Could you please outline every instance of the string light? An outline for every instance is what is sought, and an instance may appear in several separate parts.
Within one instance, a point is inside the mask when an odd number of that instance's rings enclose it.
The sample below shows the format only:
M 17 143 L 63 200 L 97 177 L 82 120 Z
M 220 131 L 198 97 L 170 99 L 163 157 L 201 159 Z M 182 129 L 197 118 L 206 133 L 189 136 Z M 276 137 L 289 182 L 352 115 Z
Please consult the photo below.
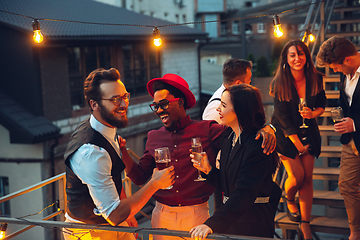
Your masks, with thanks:
M 311 33 L 308 35 L 309 39 L 310 42 L 314 42 L 315 40 L 315 36 Z
M 33 27 L 34 34 L 33 36 L 33 40 L 37 43 L 41 43 L 43 40 L 43 36 L 41 32 L 40 25 L 38 21 L 39 20 L 34 19 L 32 23 Z
M 2 225 L 1 223 L 0 232 L 0 239 L 4 239 L 5 238 L 5 234 L 7 227 L 8 224 L 7 223 L 3 223 Z
M 19 16 L 33 19 L 34 41 L 38 43 L 43 42 L 43 37 L 40 30 L 40 26 L 38 20 L 46 21 L 63 22 L 73 23 L 90 24 L 99 25 L 118 26 L 122 26 L 145 27 L 150 27 L 154 28 L 153 33 L 154 35 L 154 31 L 161 27 L 166 27 L 179 26 L 191 24 L 199 24 L 217 22 L 238 21 L 248 19 L 271 16 L 275 14 L 264 14 L 253 16 L 237 18 L 232 19 L 214 20 L 207 21 L 191 22 L 164 25 L 158 26 L 146 25 L 132 24 L 110 23 L 88 22 L 82 21 L 68 20 L 56 19 L 40 18 L 36 18 L 32 16 L 29 16 L 8 11 L 0 9 L 0 12 Z M 280 25 L 280 20 L 277 14 L 282 14 L 308 7 L 318 3 L 313 2 L 299 7 L 297 7 L 280 12 L 276 13 L 273 20 L 275 28 L 274 32 L 276 37 L 280 37 L 283 35 L 283 31 Z M 161 39 L 157 40 L 161 46 Z M 275 24 L 275 20 L 277 24 Z
M 309 42 L 314 42 L 315 40 L 315 36 L 308 30 L 306 30 L 302 39 L 302 43 L 303 42 L 307 45 L 309 45 Z
M 281 27 L 280 19 L 278 15 L 274 15 L 273 19 L 274 29 L 274 33 L 275 37 L 279 38 L 283 36 L 284 33 L 282 28 Z
M 153 36 L 154 40 L 153 38 L 154 45 L 158 47 L 161 46 L 162 42 L 162 39 L 160 37 L 160 31 L 156 26 L 153 30 Z

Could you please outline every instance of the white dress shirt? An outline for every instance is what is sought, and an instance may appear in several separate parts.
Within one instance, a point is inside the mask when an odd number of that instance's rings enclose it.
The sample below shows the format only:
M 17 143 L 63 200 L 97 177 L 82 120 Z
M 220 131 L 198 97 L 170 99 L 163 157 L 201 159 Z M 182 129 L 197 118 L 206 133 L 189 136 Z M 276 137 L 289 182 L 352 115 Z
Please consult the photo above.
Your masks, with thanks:
M 346 75 L 345 88 L 345 93 L 346 93 L 349 104 L 349 106 L 351 106 L 353 95 L 354 92 L 357 85 L 360 74 L 360 66 L 356 71 L 353 77 L 351 78 L 350 79 L 351 75 L 349 74 Z
M 203 120 L 214 120 L 220 123 L 220 116 L 218 112 L 216 110 L 220 104 L 221 102 L 217 100 L 211 101 L 215 98 L 219 98 L 221 99 L 222 94 L 225 89 L 224 85 L 222 84 L 220 88 L 217 89 L 209 100 L 209 101 L 205 109 L 204 110 L 202 117 Z
M 112 165 L 111 157 L 106 150 L 98 146 L 88 143 L 81 146 L 70 158 L 70 164 L 73 171 L 82 182 L 88 186 L 90 194 L 96 206 L 95 212 L 102 215 L 106 220 L 114 209 L 115 210 L 120 203 L 120 198 L 115 185 L 112 179 L 111 173 Z M 120 149 L 116 139 L 116 128 L 111 128 L 106 126 L 101 123 L 91 114 L 90 121 L 90 126 L 95 130 L 102 134 L 111 144 L 119 155 L 120 156 Z M 74 222 L 79 222 L 68 215 L 66 214 L 67 219 Z

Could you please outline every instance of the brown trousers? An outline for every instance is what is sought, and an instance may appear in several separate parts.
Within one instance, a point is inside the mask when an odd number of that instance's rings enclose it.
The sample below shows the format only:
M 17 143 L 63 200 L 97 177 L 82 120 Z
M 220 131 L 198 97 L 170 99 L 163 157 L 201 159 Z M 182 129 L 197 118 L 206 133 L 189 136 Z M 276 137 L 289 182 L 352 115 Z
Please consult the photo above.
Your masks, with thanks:
M 340 173 L 338 185 L 341 194 L 344 198 L 345 205 L 348 217 L 351 232 L 352 231 L 360 231 L 360 189 L 360 158 L 357 150 L 352 139 L 348 144 L 343 145 L 342 148 L 340 167 Z

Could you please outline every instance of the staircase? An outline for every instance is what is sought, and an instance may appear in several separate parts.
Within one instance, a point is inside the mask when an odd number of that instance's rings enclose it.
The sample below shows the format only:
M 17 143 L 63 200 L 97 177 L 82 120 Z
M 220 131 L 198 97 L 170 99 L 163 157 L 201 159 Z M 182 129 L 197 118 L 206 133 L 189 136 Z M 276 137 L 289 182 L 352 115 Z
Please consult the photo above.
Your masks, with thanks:
M 324 87 L 328 101 L 325 111 L 318 119 L 319 127 L 322 138 L 322 151 L 320 157 L 315 162 L 315 166 L 313 175 L 314 183 L 313 214 L 311 218 L 311 228 L 314 239 L 320 239 L 317 233 L 323 233 L 338 234 L 346 236 L 350 234 L 349 226 L 345 209 L 343 198 L 340 194 L 337 187 L 337 183 L 340 171 L 339 167 L 341 154 L 341 143 L 339 142 L 340 134 L 334 132 L 331 118 L 330 109 L 339 105 L 339 84 L 340 80 L 339 75 L 335 75 L 330 68 L 325 70 L 326 77 L 323 78 L 324 82 Z M 332 9 L 332 13 L 327 32 L 321 39 L 321 41 L 325 40 L 334 35 L 343 36 L 352 41 L 360 51 L 360 5 L 359 1 L 349 0 L 338 0 Z M 282 239 L 294 239 L 298 229 L 298 224 L 289 220 L 286 214 L 286 208 L 282 202 L 281 206 L 284 211 L 279 211 L 275 219 L 275 228 L 282 228 Z M 318 208 L 323 208 L 322 214 L 316 215 L 314 214 Z M 285 179 L 287 174 L 283 174 L 283 179 L 279 180 L 281 184 Z M 329 10 L 322 9 L 322 12 L 328 14 Z M 327 20 L 322 16 L 324 25 Z M 329 8 L 331 4 L 332 0 L 329 0 Z

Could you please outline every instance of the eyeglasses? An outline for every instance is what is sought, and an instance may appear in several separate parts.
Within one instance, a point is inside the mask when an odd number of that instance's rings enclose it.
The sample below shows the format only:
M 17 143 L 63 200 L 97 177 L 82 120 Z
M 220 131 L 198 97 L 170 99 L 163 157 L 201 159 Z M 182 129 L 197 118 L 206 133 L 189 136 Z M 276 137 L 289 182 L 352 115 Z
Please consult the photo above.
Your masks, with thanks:
M 104 99 L 104 98 L 101 100 L 107 100 L 112 101 L 115 106 L 117 106 L 121 105 L 122 101 L 124 101 L 128 103 L 130 99 L 130 93 L 127 93 L 122 96 L 116 96 L 109 99 Z
M 170 100 L 164 99 L 160 101 L 158 102 L 160 103 L 153 103 L 149 105 L 152 111 L 156 112 L 157 110 L 158 112 L 159 107 L 163 110 L 165 110 L 169 108 L 169 103 L 175 101 L 177 101 L 181 98 L 175 98 Z

